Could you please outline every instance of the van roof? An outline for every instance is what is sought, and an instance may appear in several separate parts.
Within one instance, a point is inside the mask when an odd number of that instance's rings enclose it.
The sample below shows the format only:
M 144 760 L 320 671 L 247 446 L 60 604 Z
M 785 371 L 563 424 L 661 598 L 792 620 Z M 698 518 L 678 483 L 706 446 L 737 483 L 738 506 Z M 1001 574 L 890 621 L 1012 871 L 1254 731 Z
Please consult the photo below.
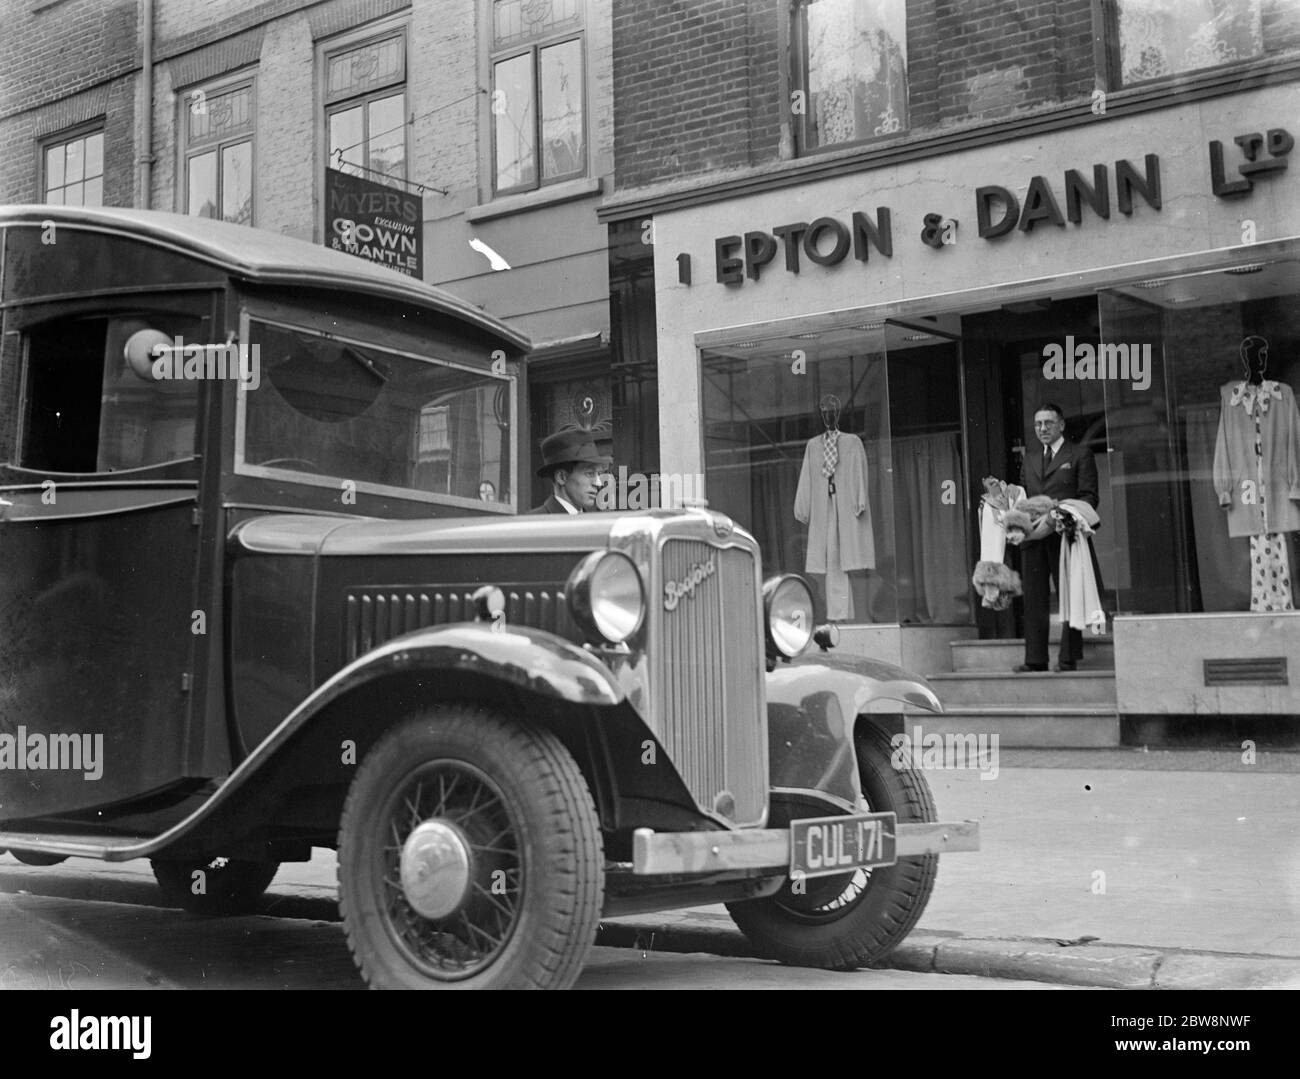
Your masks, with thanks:
M 233 276 L 257 283 L 299 285 L 371 294 L 451 315 L 527 352 L 532 345 L 526 334 L 446 291 L 364 259 L 286 235 L 227 222 L 153 210 L 73 207 L 53 205 L 0 205 L 0 226 L 42 226 L 46 221 L 74 229 L 112 233 L 166 247 L 215 264 Z

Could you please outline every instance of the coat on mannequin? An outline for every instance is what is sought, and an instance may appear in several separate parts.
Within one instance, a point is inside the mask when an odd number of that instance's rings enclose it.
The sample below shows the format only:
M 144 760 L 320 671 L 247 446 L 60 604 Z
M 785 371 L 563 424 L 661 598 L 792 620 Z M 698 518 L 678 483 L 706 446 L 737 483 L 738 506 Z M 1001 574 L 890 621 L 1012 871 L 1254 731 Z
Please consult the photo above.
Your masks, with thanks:
M 866 451 L 859 437 L 839 431 L 841 403 L 837 395 L 823 395 L 819 406 L 825 430 L 806 444 L 793 510 L 795 518 L 809 527 L 806 572 L 827 574 L 827 617 L 835 621 L 854 617 L 847 572 L 875 568 L 875 552 L 868 492 Z

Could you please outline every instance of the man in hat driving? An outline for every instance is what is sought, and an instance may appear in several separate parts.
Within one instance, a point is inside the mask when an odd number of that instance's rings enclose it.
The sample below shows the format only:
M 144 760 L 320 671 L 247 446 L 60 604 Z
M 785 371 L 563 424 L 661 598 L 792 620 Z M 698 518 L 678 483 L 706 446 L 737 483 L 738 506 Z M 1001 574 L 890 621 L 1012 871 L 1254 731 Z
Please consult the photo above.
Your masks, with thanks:
M 602 480 L 602 469 L 612 463 L 612 458 L 601 454 L 593 440 L 592 432 L 578 428 L 566 428 L 547 437 L 541 444 L 543 463 L 537 474 L 552 479 L 552 492 L 542 504 L 529 512 L 533 514 L 575 514 L 594 511 Z

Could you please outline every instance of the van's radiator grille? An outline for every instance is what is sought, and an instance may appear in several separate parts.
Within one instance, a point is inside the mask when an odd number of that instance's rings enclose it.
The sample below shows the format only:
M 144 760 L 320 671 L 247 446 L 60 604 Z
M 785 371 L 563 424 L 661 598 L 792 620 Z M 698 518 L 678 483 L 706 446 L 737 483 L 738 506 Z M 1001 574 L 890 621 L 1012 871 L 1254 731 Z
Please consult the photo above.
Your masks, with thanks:
M 679 596 L 673 609 L 666 609 L 664 593 L 657 598 L 661 643 L 655 667 L 659 672 L 665 748 L 701 809 L 714 810 L 716 796 L 725 789 L 734 798 L 736 823 L 752 822 L 761 816 L 766 800 L 761 690 L 765 679 L 763 633 L 759 620 L 757 568 L 752 554 L 741 548 L 718 548 L 699 540 L 670 538 L 663 544 L 663 577 L 665 585 L 699 579 L 692 590 Z

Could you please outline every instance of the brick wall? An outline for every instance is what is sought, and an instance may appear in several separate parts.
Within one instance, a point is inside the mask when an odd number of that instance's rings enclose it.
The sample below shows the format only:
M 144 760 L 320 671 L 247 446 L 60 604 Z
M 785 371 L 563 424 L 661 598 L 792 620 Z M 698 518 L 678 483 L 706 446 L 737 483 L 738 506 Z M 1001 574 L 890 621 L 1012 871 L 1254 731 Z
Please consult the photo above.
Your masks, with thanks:
M 775 0 L 620 0 L 614 6 L 614 130 L 616 181 L 619 186 L 634 186 L 658 179 L 739 168 L 776 157 L 781 119 L 777 30 L 780 6 Z
M 623 188 L 771 162 L 782 154 L 782 120 L 787 119 L 782 51 L 786 36 L 787 0 L 620 0 L 614 11 L 616 182 Z M 912 134 L 963 122 L 995 120 L 1050 103 L 1087 99 L 1095 85 L 1092 0 L 910 0 L 907 7 L 909 88 Z
M 933 0 L 931 18 L 909 25 L 909 48 L 913 24 L 921 37 L 937 44 L 926 60 L 935 70 L 935 94 L 926 120 L 943 124 L 974 118 L 996 120 L 1033 106 L 1087 96 L 1096 84 L 1092 38 L 1092 0 Z
M 7 5 L 0 42 L 0 147 L 0 203 L 39 201 L 40 141 L 91 121 L 104 121 L 105 151 L 104 198 L 105 205 L 131 205 L 134 180 L 134 81 L 131 73 L 139 64 L 137 45 L 138 0 L 64 0 L 35 10 L 31 2 Z

